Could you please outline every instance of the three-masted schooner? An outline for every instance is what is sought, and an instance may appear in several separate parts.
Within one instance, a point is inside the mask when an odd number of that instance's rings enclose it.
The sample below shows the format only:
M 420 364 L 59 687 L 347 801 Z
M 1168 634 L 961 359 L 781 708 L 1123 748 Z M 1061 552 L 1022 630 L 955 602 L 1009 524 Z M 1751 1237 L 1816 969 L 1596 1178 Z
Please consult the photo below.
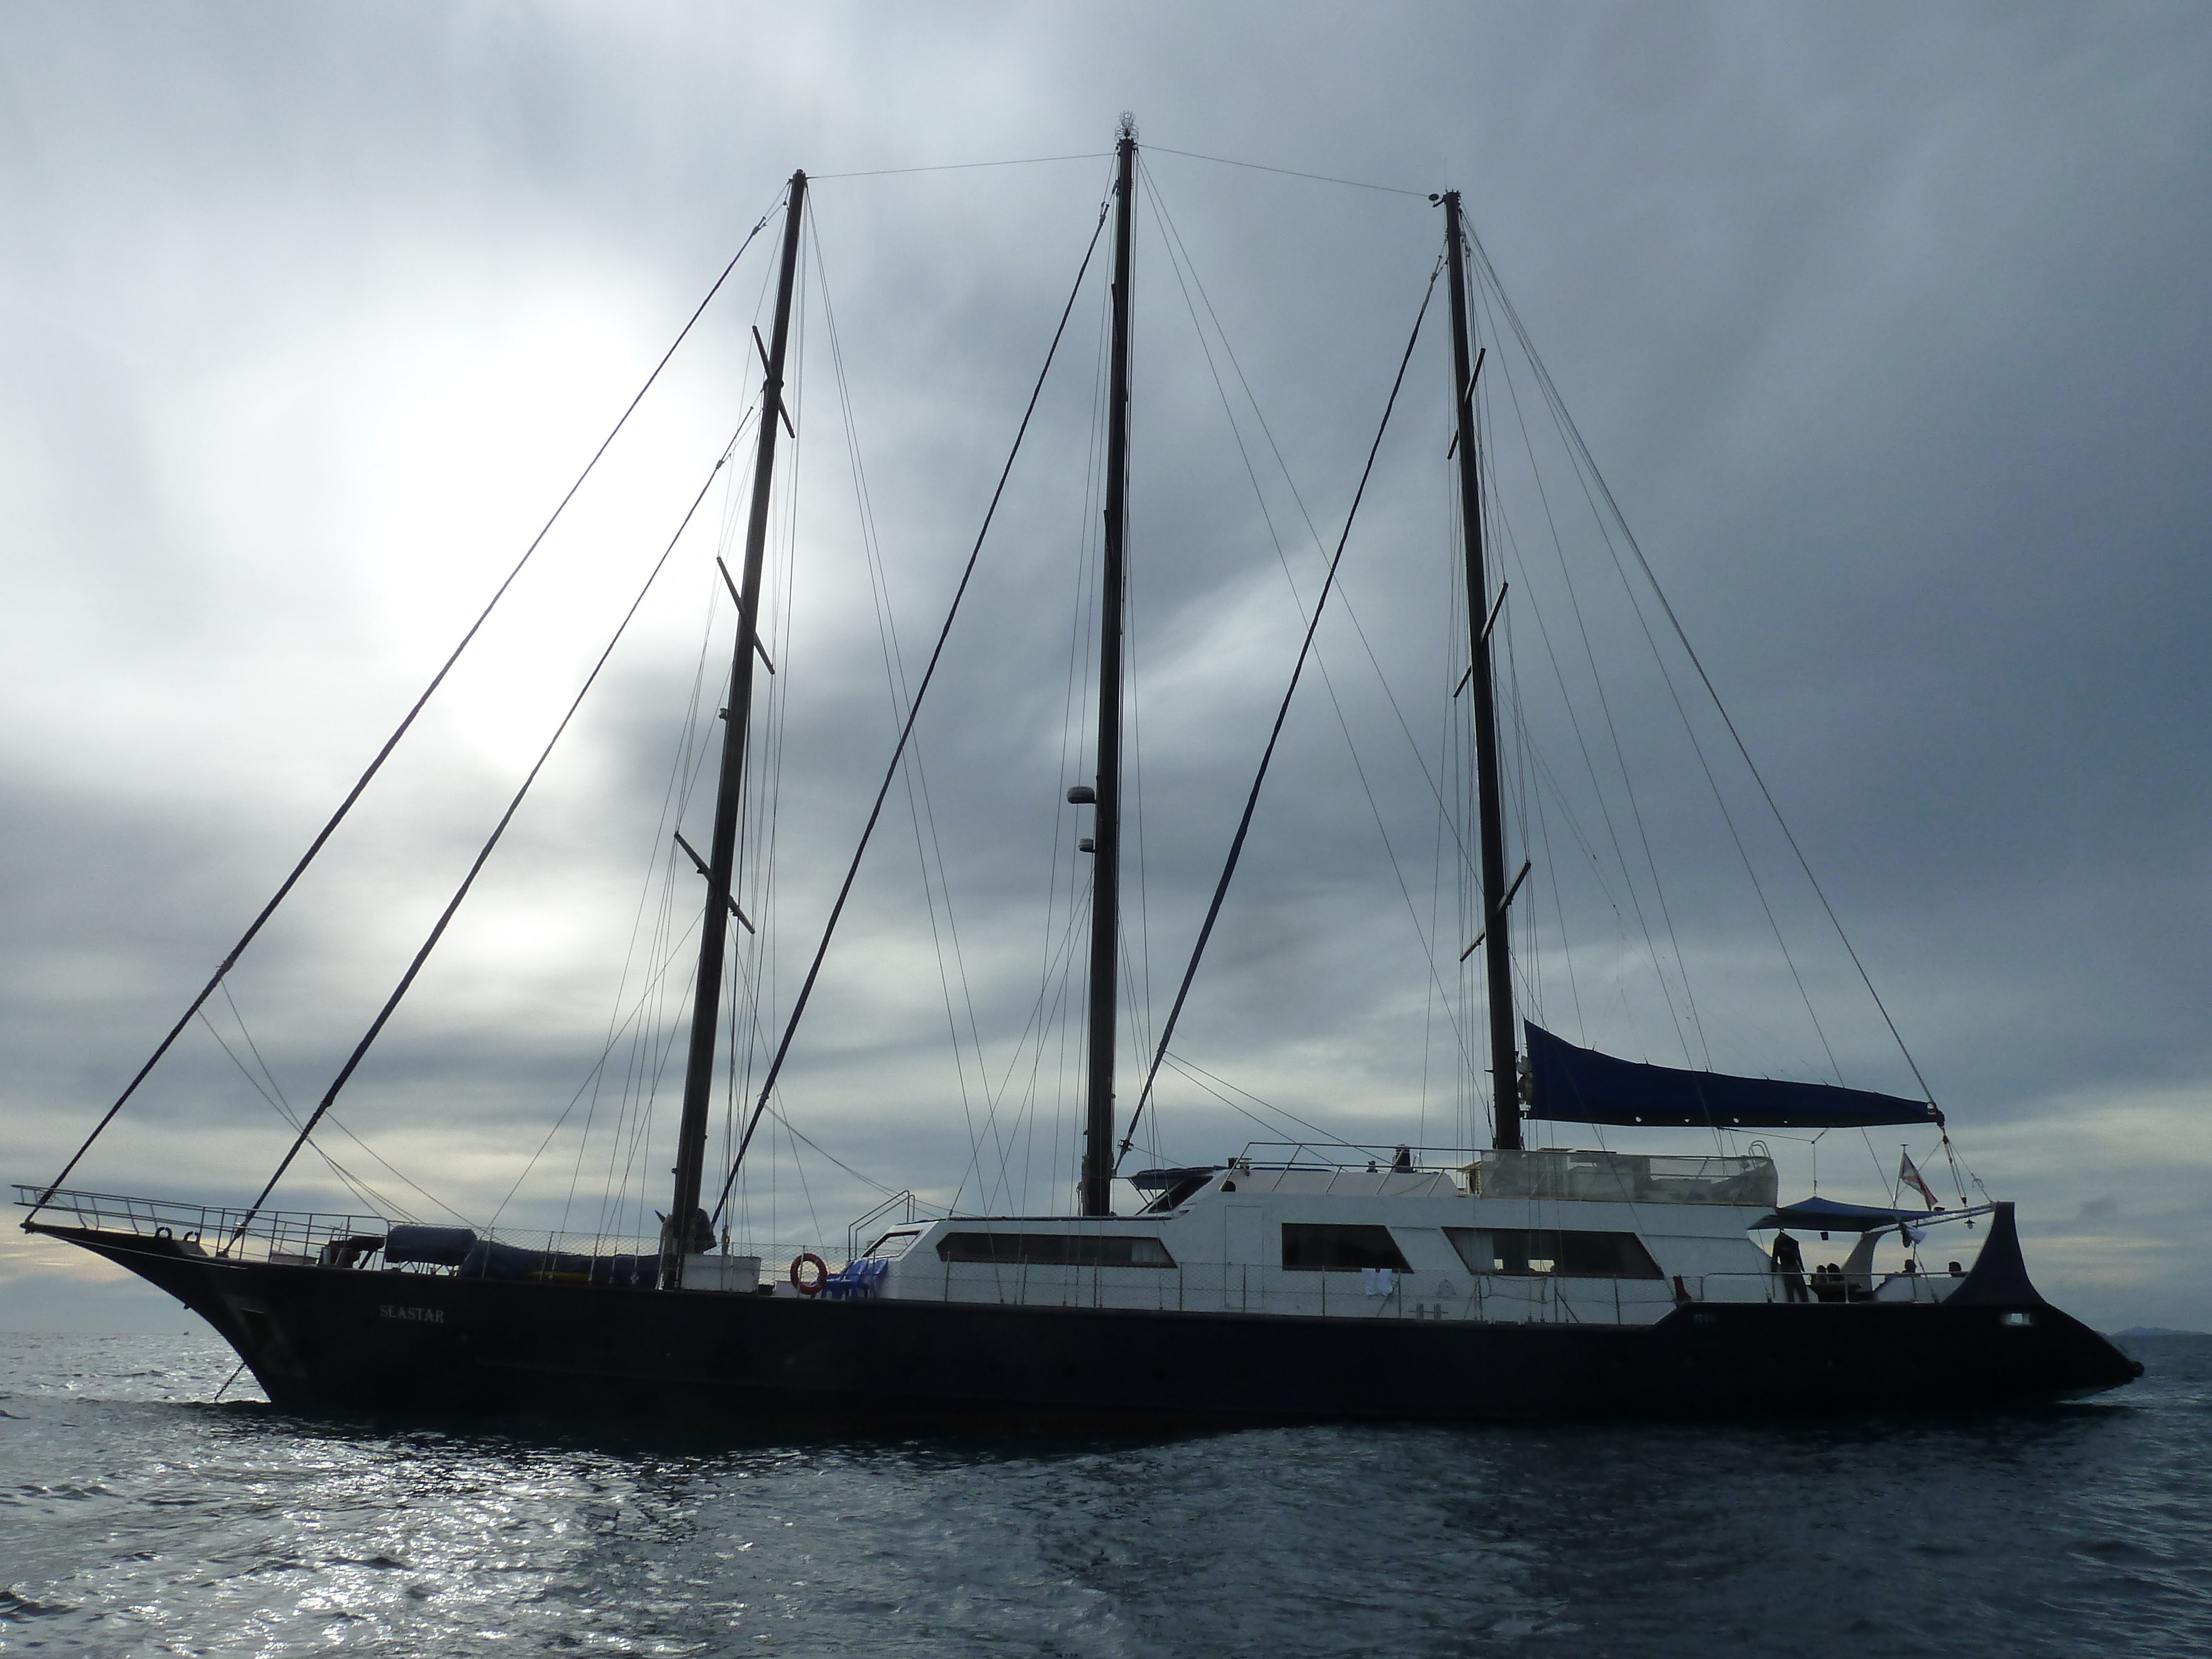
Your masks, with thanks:
M 1468 281 L 1458 193 L 1440 194 L 1477 804 L 1493 1136 L 1489 1149 L 1437 1164 L 1419 1154 L 1273 1163 L 1249 1153 L 1212 1165 L 1118 1173 L 1116 1091 L 1133 220 L 1138 143 L 1125 121 L 1115 151 L 1094 778 L 1068 797 L 1090 809 L 1091 908 L 1084 1147 L 1073 1215 L 961 1215 L 884 1224 L 838 1266 L 804 1260 L 778 1283 L 715 1244 L 730 1184 L 710 1203 L 708 1136 L 747 769 L 763 577 L 807 179 L 794 173 L 785 200 L 774 321 L 760 348 L 763 380 L 711 836 L 696 860 L 706 889 L 671 1202 L 657 1249 L 539 1249 L 472 1230 L 271 1208 L 274 1176 L 253 1202 L 226 1207 L 94 1194 L 69 1185 L 77 1159 L 49 1184 L 18 1188 L 27 1230 L 81 1244 L 175 1295 L 230 1342 L 272 1401 L 288 1407 L 606 1413 L 872 1424 L 919 1419 L 1501 1419 L 1596 1414 L 1660 1416 L 1972 1406 L 2081 1395 L 2127 1382 L 2141 1368 L 2033 1289 L 2007 1203 L 1950 1212 L 1779 1200 L 1767 1158 L 1525 1148 L 1525 1121 L 1741 1128 L 1941 1122 L 1928 1101 L 1621 1061 L 1516 1020 L 1507 914 L 1519 884 L 1507 858 L 1492 630 L 1501 593 L 1486 553 Z M 1871 1244 L 1887 1233 L 1985 1216 L 1987 1237 L 1971 1272 L 1875 1275 Z M 1861 1247 L 1824 1283 L 1778 1267 L 1749 1235 L 1784 1224 L 1857 1234 Z M 278 1168 L 289 1166 L 367 1047 L 366 1038 Z M 787 1027 L 738 1148 L 741 1159 L 790 1042 Z M 265 910 L 209 984 L 211 993 L 268 915 Z M 1137 1195 L 1131 1213 L 1115 1213 L 1117 1180 Z

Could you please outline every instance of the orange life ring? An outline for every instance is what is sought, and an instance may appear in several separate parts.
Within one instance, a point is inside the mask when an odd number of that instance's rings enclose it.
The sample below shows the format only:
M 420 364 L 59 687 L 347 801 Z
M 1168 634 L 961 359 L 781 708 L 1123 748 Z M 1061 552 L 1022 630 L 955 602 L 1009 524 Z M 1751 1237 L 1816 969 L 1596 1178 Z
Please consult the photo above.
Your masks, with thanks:
M 789 1268 L 788 1279 L 799 1295 L 810 1297 L 818 1294 L 827 1282 L 830 1275 L 826 1262 L 813 1252 L 805 1252 L 793 1258 Z M 802 1269 L 809 1263 L 812 1264 L 814 1275 L 811 1282 L 802 1275 Z

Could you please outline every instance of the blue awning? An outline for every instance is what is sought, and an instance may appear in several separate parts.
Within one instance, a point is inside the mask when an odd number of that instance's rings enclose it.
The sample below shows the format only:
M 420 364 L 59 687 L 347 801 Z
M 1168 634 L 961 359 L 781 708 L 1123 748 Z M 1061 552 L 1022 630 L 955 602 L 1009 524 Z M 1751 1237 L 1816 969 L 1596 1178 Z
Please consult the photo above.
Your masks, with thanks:
M 1934 1107 L 1924 1102 L 1825 1085 L 1736 1077 L 1625 1060 L 1572 1045 L 1531 1024 L 1524 1024 L 1534 1085 L 1530 1115 L 1558 1121 L 1595 1124 L 1724 1127 L 1822 1127 L 1941 1122 Z
M 1779 1208 L 1753 1226 L 1756 1229 L 1794 1227 L 1812 1231 L 1865 1233 L 1906 1223 L 1919 1226 L 1946 1217 L 1942 1211 L 1908 1211 L 1845 1203 L 1815 1196 Z

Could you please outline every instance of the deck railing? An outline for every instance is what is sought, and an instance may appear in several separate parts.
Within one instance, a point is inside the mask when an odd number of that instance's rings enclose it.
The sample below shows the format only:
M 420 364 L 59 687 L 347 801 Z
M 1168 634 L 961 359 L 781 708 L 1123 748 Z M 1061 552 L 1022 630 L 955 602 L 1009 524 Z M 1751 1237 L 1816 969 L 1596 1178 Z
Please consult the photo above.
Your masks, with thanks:
M 1944 1268 L 1914 1273 L 1852 1272 L 1830 1277 L 1811 1270 L 1795 1275 L 1771 1271 L 1718 1272 L 1684 1276 L 1684 1288 L 1688 1303 L 1781 1303 L 1795 1299 L 1833 1306 L 1871 1302 L 1940 1302 L 1966 1280 L 1966 1268 L 1955 1274 Z M 1802 1296 L 1792 1297 L 1790 1281 L 1794 1276 L 1803 1288 Z
M 1773 1161 L 1766 1158 L 1627 1153 L 1543 1149 L 1485 1152 L 1469 1170 L 1471 1184 L 1480 1196 L 1673 1205 L 1691 1204 L 1772 1207 L 1779 1194 Z
M 1251 1142 L 1231 1163 L 1242 1170 L 1448 1172 L 1481 1196 L 1650 1204 L 1697 1204 L 1772 1207 L 1779 1196 L 1775 1166 L 1768 1158 L 1632 1153 L 1570 1149 L 1471 1150 L 1419 1146 L 1371 1146 L 1344 1143 Z
M 858 1259 L 893 1227 L 915 1224 L 920 1214 L 921 1200 L 913 1190 L 905 1190 L 890 1196 L 853 1222 L 847 1231 L 845 1255 L 848 1262 Z
M 47 1188 L 15 1183 L 16 1204 L 59 1224 L 150 1238 L 173 1239 L 216 1256 L 309 1262 L 322 1259 L 325 1247 L 351 1240 L 373 1238 L 380 1247 L 390 1224 L 380 1216 L 208 1206 L 179 1200 Z
M 174 1200 L 54 1188 L 15 1182 L 16 1203 L 51 1224 L 176 1242 L 220 1259 L 347 1267 L 376 1266 L 433 1274 L 455 1272 L 451 1265 L 385 1262 L 380 1255 L 392 1226 L 406 1224 L 380 1215 L 213 1206 Z M 658 1238 L 556 1230 L 462 1228 L 483 1242 L 550 1257 L 653 1257 L 659 1249 Z

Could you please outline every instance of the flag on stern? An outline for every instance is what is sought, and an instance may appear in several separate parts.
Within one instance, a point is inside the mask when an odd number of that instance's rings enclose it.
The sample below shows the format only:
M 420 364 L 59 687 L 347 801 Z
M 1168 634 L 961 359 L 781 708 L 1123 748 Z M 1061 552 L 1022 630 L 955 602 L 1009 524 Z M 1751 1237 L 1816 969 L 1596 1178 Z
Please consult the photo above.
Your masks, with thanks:
M 1936 1196 L 1905 1150 L 1901 1149 L 1898 1179 L 1900 1186 L 1910 1186 L 1918 1191 L 1931 1209 L 1938 1206 Z

